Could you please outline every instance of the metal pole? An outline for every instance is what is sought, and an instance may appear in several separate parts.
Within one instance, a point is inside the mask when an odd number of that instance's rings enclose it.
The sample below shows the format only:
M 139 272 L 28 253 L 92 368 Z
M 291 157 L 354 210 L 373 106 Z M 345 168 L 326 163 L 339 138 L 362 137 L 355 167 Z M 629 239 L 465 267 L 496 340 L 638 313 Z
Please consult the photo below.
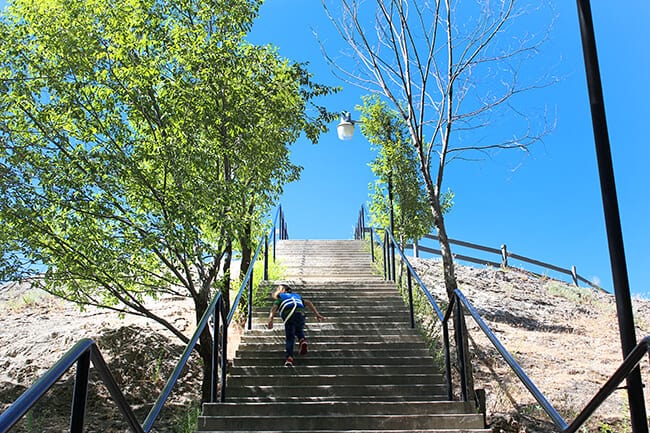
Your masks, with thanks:
M 392 171 L 392 167 L 390 167 L 388 182 L 389 208 L 389 219 L 390 229 L 391 235 L 394 239 L 396 235 L 394 229 L 394 222 L 393 199 Z M 390 242 L 390 248 L 391 260 L 392 281 L 396 281 L 395 274 L 395 246 L 394 242 Z
M 412 283 L 412 279 L 411 272 L 409 268 L 407 268 L 407 282 L 409 302 L 410 314 L 410 325 L 413 330 L 415 327 L 414 303 L 413 296 Z
M 374 238 L 373 229 L 374 228 L 370 227 L 370 241 L 371 255 L 371 259 L 373 263 L 375 262 L 374 243 Z
M 210 402 L 214 404 L 217 400 L 218 380 L 218 371 L 219 365 L 217 361 L 219 354 L 219 324 L 222 307 L 223 297 L 220 297 L 215 308 L 213 315 L 213 341 L 211 365 L 211 397 Z
M 388 271 L 388 235 L 385 231 L 384 236 L 383 252 L 384 256 L 384 278 L 385 280 L 389 280 Z
M 465 334 L 465 330 L 463 326 L 462 314 L 463 314 L 461 303 L 457 301 L 455 305 L 454 324 L 456 340 L 458 361 L 459 365 L 462 401 L 468 402 L 467 375 L 465 349 L 462 336 Z
M 252 329 L 252 316 L 253 294 L 254 269 L 251 269 L 250 277 L 248 285 L 248 293 L 247 312 L 248 316 L 247 321 L 247 329 L 250 330 Z M 253 266 L 252 262 L 249 266 Z
M 73 396 L 73 400 L 70 421 L 70 433 L 82 433 L 86 410 L 87 395 L 90 361 L 90 351 L 86 350 L 79 358 L 77 362 Z
M 269 242 L 268 233 L 265 237 L 264 252 L 264 281 L 268 281 L 269 277 L 269 267 L 268 246 Z
M 624 358 L 635 348 L 636 342 L 633 314 L 618 204 L 604 104 L 603 94 L 590 4 L 589 0 L 577 0 L 578 11 L 591 110 L 602 197 L 617 310 L 622 349 Z M 640 371 L 638 367 L 627 378 L 628 397 L 632 429 L 633 433 L 648 433 L 648 427 Z
M 450 344 L 448 323 L 445 319 L 442 324 L 443 332 L 443 338 L 445 358 L 445 367 L 447 387 L 447 392 L 448 400 L 451 401 L 453 400 L 453 393 L 451 365 Z
M 226 400 L 226 388 L 227 384 L 226 380 L 227 372 L 227 357 L 228 327 L 227 320 L 229 305 L 228 307 L 224 301 L 218 307 L 221 311 L 222 322 L 221 359 L 220 392 L 220 402 L 224 403 Z

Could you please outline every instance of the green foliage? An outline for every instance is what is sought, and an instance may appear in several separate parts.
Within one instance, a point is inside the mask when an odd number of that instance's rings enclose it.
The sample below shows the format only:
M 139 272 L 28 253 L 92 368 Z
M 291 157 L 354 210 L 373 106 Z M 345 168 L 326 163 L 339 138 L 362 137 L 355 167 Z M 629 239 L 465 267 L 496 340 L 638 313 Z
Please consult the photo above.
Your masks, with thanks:
M 227 251 L 255 238 L 263 228 L 258 222 L 276 202 L 285 184 L 298 179 L 301 168 L 290 163 L 288 146 L 303 132 L 314 141 L 331 115 L 312 100 L 337 90 L 314 83 L 305 66 L 282 58 L 274 47 L 253 45 L 244 40 L 262 1 L 255 0 L 200 0 L 192 1 L 128 0 L 108 3 L 98 0 L 15 0 L 4 10 L 0 22 L 0 264 L 0 280 L 12 280 L 43 273 L 45 290 L 78 303 L 102 306 L 152 317 L 183 339 L 187 338 L 169 322 L 145 309 L 144 299 L 166 293 L 193 297 L 199 318 L 209 299 Z
M 283 279 L 286 271 L 280 260 L 273 261 L 270 256 L 268 266 L 268 280 L 264 280 L 264 266 L 263 257 L 255 262 L 253 272 L 253 308 L 259 308 L 267 305 L 270 298 L 271 282 Z M 248 291 L 243 294 L 235 316 L 236 320 L 241 321 L 246 317 L 247 311 L 247 307 Z M 241 277 L 236 286 L 238 291 L 241 288 L 242 280 Z
M 590 304 L 594 302 L 596 298 L 595 293 L 590 289 L 573 286 L 558 282 L 556 282 L 548 285 L 548 292 L 553 295 L 562 297 L 570 301 L 577 303 L 585 303 Z
M 395 232 L 396 238 L 407 240 L 417 239 L 430 232 L 433 226 L 433 216 L 425 186 L 418 168 L 418 160 L 415 148 L 410 143 L 410 137 L 407 124 L 397 111 L 389 109 L 387 103 L 380 100 L 377 94 L 363 97 L 363 105 L 356 108 L 362 111 L 361 122 L 361 130 L 378 154 L 377 158 L 369 165 L 377 178 L 376 182 L 370 186 L 371 194 L 370 210 L 373 226 L 389 227 L 390 195 L 392 189 Z M 449 192 L 444 197 L 444 209 L 449 209 L 453 204 L 453 193 Z
M 613 433 L 615 432 L 612 427 L 609 424 L 601 422 L 598 427 L 598 432 L 601 433 Z
M 208 285 L 216 274 L 225 243 L 260 218 L 281 194 L 283 185 L 298 178 L 301 169 L 290 162 L 287 144 L 295 141 L 302 131 L 321 127 L 322 117 L 311 119 L 307 110 L 309 99 L 329 93 L 334 89 L 314 84 L 304 66 L 282 59 L 274 48 L 249 45 L 244 39 L 260 2 L 205 0 L 194 2 L 125 1 L 108 8 L 104 1 L 16 0 L 3 18 L 0 51 L 1 106 L 0 118 L 2 194 L 0 205 L 0 244 L 3 256 L 1 280 L 14 279 L 37 270 L 46 270 L 48 289 L 79 302 L 114 306 L 156 295 L 160 289 L 180 285 L 192 292 Z
M 185 411 L 176 417 L 176 423 L 173 429 L 173 433 L 193 433 L 196 431 L 198 423 L 198 418 L 201 414 L 201 410 L 200 405 L 195 403 L 189 405 Z

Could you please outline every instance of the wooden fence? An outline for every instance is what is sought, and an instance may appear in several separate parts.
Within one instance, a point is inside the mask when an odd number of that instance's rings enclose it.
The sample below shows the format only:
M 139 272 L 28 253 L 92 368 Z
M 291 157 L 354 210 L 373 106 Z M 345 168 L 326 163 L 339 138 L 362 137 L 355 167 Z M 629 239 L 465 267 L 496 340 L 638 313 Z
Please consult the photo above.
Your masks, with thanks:
M 488 265 L 496 267 L 509 267 L 508 258 L 528 263 L 560 273 L 570 275 L 575 285 L 578 286 L 580 281 L 595 289 L 603 291 L 603 289 L 585 278 L 578 274 L 574 265 L 571 269 L 567 269 L 551 264 L 519 255 L 508 251 L 506 245 L 502 245 L 500 249 L 480 245 L 458 240 L 449 239 L 450 244 L 456 245 L 493 254 L 500 256 L 500 262 L 493 261 L 460 254 L 453 254 L 455 259 L 482 265 Z M 441 250 L 420 245 L 417 242 L 415 245 L 411 244 L 406 245 L 406 248 L 413 248 L 414 256 L 418 257 L 420 251 L 437 255 L 441 255 Z M 422 238 L 439 241 L 438 236 L 429 234 Z M 529 271 L 525 271 L 540 277 L 544 275 Z

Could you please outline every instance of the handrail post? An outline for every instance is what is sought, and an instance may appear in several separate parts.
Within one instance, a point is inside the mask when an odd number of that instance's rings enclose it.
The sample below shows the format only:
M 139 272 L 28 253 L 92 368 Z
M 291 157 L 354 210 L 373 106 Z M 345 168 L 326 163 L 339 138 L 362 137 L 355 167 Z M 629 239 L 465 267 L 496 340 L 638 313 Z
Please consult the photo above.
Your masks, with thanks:
M 410 324 L 412 329 L 416 328 L 415 327 L 414 303 L 413 297 L 412 284 L 412 278 L 410 269 L 407 268 L 407 277 L 408 295 L 409 299 L 410 317 Z
M 211 393 L 210 402 L 214 404 L 217 400 L 218 378 L 218 361 L 219 350 L 218 348 L 220 328 L 219 324 L 221 316 L 221 305 L 223 301 L 223 297 L 220 297 L 213 313 L 212 348 L 211 371 Z
M 395 243 L 393 239 L 391 239 L 390 244 L 391 263 L 392 277 L 392 281 L 396 281 L 396 269 L 395 248 Z
M 363 205 L 361 205 L 360 221 L 361 235 L 361 239 L 365 239 L 366 237 L 366 214 L 363 209 Z
M 268 282 L 269 276 L 269 270 L 268 249 L 268 235 L 269 234 L 265 235 L 264 258 L 264 280 Z
M 449 329 L 448 322 L 445 318 L 442 323 L 443 331 L 443 336 L 444 350 L 445 360 L 444 358 L 446 375 L 447 389 L 448 400 L 451 401 L 453 400 L 453 388 L 451 366 L 450 342 L 449 339 Z
M 222 318 L 221 347 L 221 356 L 220 395 L 220 402 L 223 403 L 226 401 L 226 387 L 227 365 L 227 353 L 228 331 L 228 325 L 227 320 L 228 312 L 228 308 L 222 297 L 222 301 L 218 308 L 220 309 Z
M 462 318 L 462 307 L 460 302 L 456 302 L 455 309 L 455 327 L 455 332 L 460 375 L 462 400 L 466 402 L 468 399 L 467 380 L 466 373 L 466 356 L 463 341 L 464 330 Z
M 274 226 L 273 229 L 273 260 L 275 264 L 276 258 L 276 247 L 277 243 L 276 236 L 276 231 L 278 230 L 277 226 Z
M 374 237 L 373 228 L 371 227 L 369 228 L 370 232 L 370 241 L 371 255 L 371 259 L 373 263 L 375 262 L 374 243 Z
M 578 279 L 577 270 L 575 265 L 572 265 L 571 269 L 571 273 L 573 280 L 575 286 L 578 287 L 579 285 Z
M 384 241 L 382 246 L 384 270 L 384 280 L 387 281 L 388 279 L 388 254 L 387 250 L 388 250 L 387 244 L 388 240 L 388 233 L 384 231 Z
M 252 316 L 253 294 L 253 287 L 254 273 L 254 269 L 255 268 L 251 269 L 250 277 L 248 285 L 248 291 L 247 314 L 247 329 L 250 330 L 252 329 Z M 250 266 L 254 266 L 252 262 Z
M 70 433 L 82 433 L 85 416 L 90 362 L 90 351 L 88 350 L 81 355 L 77 361 L 77 362 L 72 405 L 70 423 Z

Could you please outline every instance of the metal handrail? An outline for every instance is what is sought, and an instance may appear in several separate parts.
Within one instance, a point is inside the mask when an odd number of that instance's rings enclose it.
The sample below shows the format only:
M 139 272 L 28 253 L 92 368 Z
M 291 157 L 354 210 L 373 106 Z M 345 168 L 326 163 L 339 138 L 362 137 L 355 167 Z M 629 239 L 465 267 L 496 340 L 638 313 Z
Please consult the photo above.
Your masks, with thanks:
M 502 344 L 477 311 L 459 289 L 455 289 L 443 316 L 441 311 L 430 292 L 406 257 L 403 250 L 395 240 L 390 230 L 385 230 L 386 238 L 384 242 L 378 240 L 384 251 L 384 260 L 396 260 L 390 257 L 388 243 L 391 242 L 395 245 L 403 264 L 407 267 L 409 279 L 409 292 L 411 276 L 415 279 L 442 323 L 443 329 L 443 343 L 445 347 L 445 360 L 449 400 L 452 399 L 451 382 L 448 327 L 447 323 L 455 307 L 462 306 L 472 317 L 509 366 L 562 433 L 576 433 L 594 412 L 638 366 L 645 354 L 650 354 L 650 336 L 644 337 L 625 359 L 621 365 L 569 426 L 563 418 L 528 376 L 514 358 Z M 465 367 L 464 362 L 460 362 L 461 384 L 463 381 Z M 462 346 L 458 344 L 459 359 L 465 359 Z M 409 296 L 410 309 L 413 313 L 413 296 Z M 462 394 L 466 400 L 467 390 L 463 389 Z M 375 242 L 371 235 L 370 241 Z
M 552 405 L 535 385 L 531 379 L 527 376 L 522 368 L 494 334 L 479 314 L 458 288 L 454 292 L 454 296 L 470 314 L 496 349 L 520 380 L 558 427 L 564 430 L 567 426 L 566 422 Z
M 137 421 L 134 414 L 120 390 L 94 341 L 90 339 L 83 339 L 78 342 L 58 361 L 14 402 L 11 406 L 0 415 L 0 433 L 6 433 L 15 425 L 73 365 L 77 364 L 73 401 L 70 432 L 75 433 L 81 433 L 83 424 L 79 422 L 79 414 L 84 415 L 86 400 L 86 391 L 90 359 L 97 369 L 101 378 L 126 421 L 134 433 L 146 433 Z
M 71 413 L 70 433 L 82 433 L 85 414 L 87 387 L 91 360 L 100 377 L 133 433 L 148 433 L 152 427 L 169 396 L 208 322 L 211 315 L 215 315 L 213 326 L 213 348 L 217 347 L 218 337 L 222 338 L 221 367 L 221 401 L 225 400 L 225 378 L 227 366 L 226 358 L 227 340 L 227 330 L 245 288 L 249 287 L 248 307 L 249 329 L 252 304 L 253 267 L 264 244 L 265 278 L 268 262 L 268 233 L 261 237 L 258 246 L 235 301 L 227 317 L 228 307 L 224 305 L 221 293 L 216 293 L 199 322 L 195 331 L 161 393 L 141 426 L 126 400 L 95 342 L 90 339 L 82 339 L 77 343 L 41 377 L 35 382 L 8 408 L 0 415 L 0 433 L 5 433 L 15 425 L 73 365 L 77 365 Z M 274 249 L 273 259 L 275 260 L 276 228 L 279 222 L 280 241 L 289 237 L 281 206 L 279 206 L 272 226 Z M 213 372 L 211 400 L 216 402 L 216 350 L 213 350 Z M 223 325 L 219 331 L 220 317 Z

